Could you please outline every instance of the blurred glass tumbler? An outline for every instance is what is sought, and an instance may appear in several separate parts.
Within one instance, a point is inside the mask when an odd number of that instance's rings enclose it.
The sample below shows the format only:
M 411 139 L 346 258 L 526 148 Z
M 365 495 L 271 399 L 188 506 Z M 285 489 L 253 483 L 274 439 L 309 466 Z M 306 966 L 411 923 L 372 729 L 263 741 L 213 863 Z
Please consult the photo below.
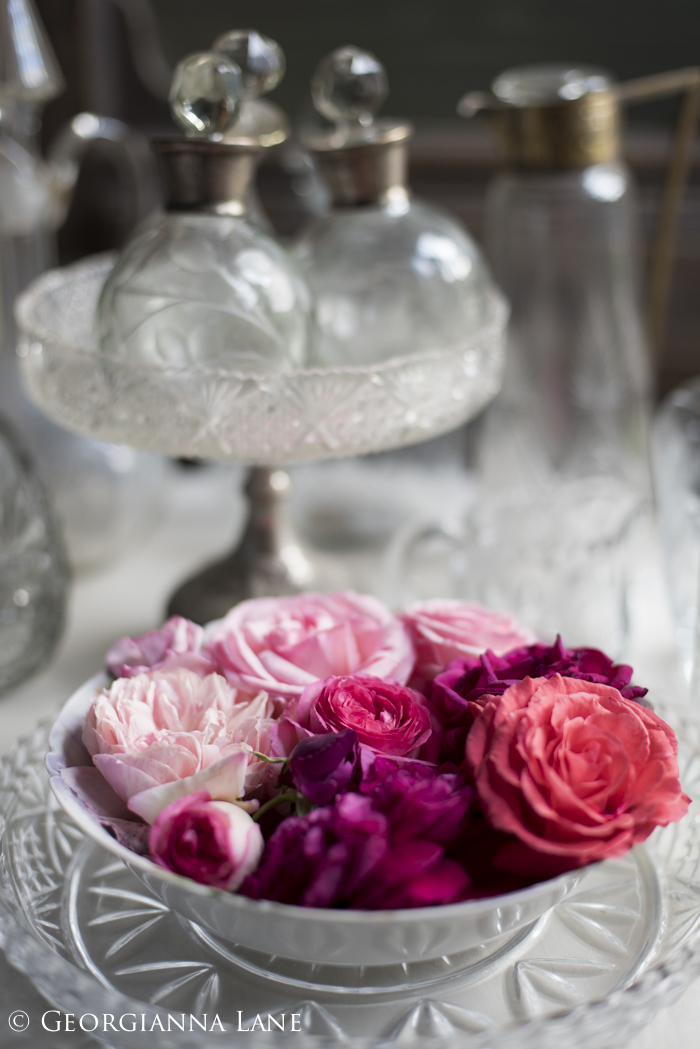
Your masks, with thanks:
M 692 685 L 693 695 L 699 694 L 700 644 L 698 611 L 700 607 L 700 376 L 681 386 L 668 395 L 658 411 L 653 430 L 652 451 L 659 520 L 666 564 L 667 579 L 677 642 L 685 676 Z
M 50 657 L 63 630 L 69 573 L 61 535 L 41 485 L 28 458 L 17 445 L 9 429 L 0 421 L 0 694 L 19 683 L 42 666 Z

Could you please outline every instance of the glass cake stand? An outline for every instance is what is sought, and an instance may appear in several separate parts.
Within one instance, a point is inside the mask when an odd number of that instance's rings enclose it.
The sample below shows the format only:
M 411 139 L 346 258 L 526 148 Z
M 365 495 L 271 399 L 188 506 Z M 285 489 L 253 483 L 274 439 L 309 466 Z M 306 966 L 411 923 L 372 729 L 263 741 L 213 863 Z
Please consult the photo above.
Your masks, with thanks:
M 398 448 L 444 434 L 472 418 L 497 393 L 502 377 L 507 306 L 497 291 L 485 292 L 484 323 L 458 347 L 434 349 L 367 365 L 320 368 L 255 375 L 202 367 L 141 367 L 98 353 L 94 335 L 95 310 L 101 288 L 115 258 L 103 255 L 42 275 L 18 301 L 16 315 L 22 338 L 18 348 L 28 389 L 35 403 L 61 425 L 80 434 L 177 457 L 238 461 L 253 466 L 246 488 L 252 511 L 239 549 L 176 593 L 169 609 L 202 622 L 217 618 L 241 598 L 327 588 L 319 584 L 319 568 L 304 552 L 286 520 L 284 507 L 290 480 L 281 467 L 290 462 L 352 456 Z
M 585 872 L 574 892 L 531 925 L 483 946 L 434 961 L 347 969 L 344 982 L 323 966 L 291 961 L 221 941 L 167 909 L 121 861 L 84 837 L 54 800 L 43 765 L 48 727 L 40 726 L 0 764 L 0 938 L 11 964 L 26 974 L 53 1007 L 76 1014 L 136 1016 L 137 1031 L 99 1031 L 106 1046 L 186 1049 L 213 1044 L 276 1044 L 290 1036 L 291 1016 L 297 1015 L 294 1045 L 306 1046 L 341 1042 L 350 1046 L 417 1046 L 427 1040 L 471 1049 L 618 1049 L 686 988 L 700 971 L 700 815 L 691 812 L 680 824 L 661 829 L 624 859 L 596 865 Z M 681 780 L 690 796 L 700 800 L 700 724 L 688 720 L 679 726 Z M 207 1032 L 189 1028 L 190 1014 L 202 1023 L 206 1013 Z M 269 1022 L 268 1015 L 287 1026 L 283 1035 Z M 252 1029 L 258 1013 L 267 1033 Z M 210 1029 L 216 1015 L 225 1030 Z

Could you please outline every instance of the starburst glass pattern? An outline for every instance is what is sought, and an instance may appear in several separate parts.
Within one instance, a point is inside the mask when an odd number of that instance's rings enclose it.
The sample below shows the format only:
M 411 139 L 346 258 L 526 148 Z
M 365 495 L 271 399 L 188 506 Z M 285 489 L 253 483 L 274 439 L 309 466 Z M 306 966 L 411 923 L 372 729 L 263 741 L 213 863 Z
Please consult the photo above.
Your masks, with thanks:
M 175 914 L 117 859 L 80 835 L 52 799 L 43 767 L 47 731 L 39 730 L 0 765 L 0 935 L 13 965 L 25 971 L 55 1006 L 94 1012 L 144 1014 L 148 1028 L 147 1044 L 158 1049 L 189 1049 L 217 1043 L 216 1035 L 167 1029 L 167 1015 L 218 1016 L 231 1034 L 245 1029 L 251 1046 L 283 1039 L 281 1032 L 267 1034 L 268 1015 L 289 1027 L 292 1013 L 300 1029 L 293 1044 L 309 1049 L 318 1037 L 342 1044 L 419 1046 L 426 1040 L 478 1049 L 611 1049 L 630 1037 L 700 972 L 700 819 L 691 816 L 676 827 L 665 828 L 624 859 L 591 867 L 573 892 L 532 925 L 460 955 L 381 967 L 324 966 L 272 957 L 222 941 Z M 681 771 L 686 791 L 700 800 L 700 730 L 694 721 L 681 726 Z M 165 1032 L 149 1029 L 155 1017 L 161 1018 Z
M 55 420 L 71 430 L 97 438 L 170 455 L 233 460 L 264 464 L 362 454 L 423 441 L 461 425 L 487 404 L 500 387 L 507 308 L 496 293 L 488 300 L 484 324 L 457 348 L 435 348 L 368 366 L 346 366 L 254 375 L 203 367 L 143 367 L 96 352 L 93 324 L 99 292 L 115 260 L 103 256 L 43 275 L 22 298 L 17 307 L 18 324 L 24 334 L 20 349 L 25 377 L 34 400 Z

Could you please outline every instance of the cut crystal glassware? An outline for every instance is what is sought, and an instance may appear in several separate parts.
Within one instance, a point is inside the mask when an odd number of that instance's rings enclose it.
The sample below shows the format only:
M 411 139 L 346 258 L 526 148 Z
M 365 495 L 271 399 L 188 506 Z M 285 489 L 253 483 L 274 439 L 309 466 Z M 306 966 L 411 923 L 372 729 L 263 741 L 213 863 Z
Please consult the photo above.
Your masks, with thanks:
M 271 140 L 267 120 L 238 127 L 242 102 L 271 82 L 272 66 L 282 73 L 281 51 L 267 48 L 265 68 L 257 72 L 247 69 L 245 79 L 237 63 L 220 50 L 189 55 L 177 66 L 170 95 L 171 112 L 187 137 L 153 141 L 161 169 L 166 211 L 125 246 L 106 282 L 97 308 L 97 340 L 104 357 L 143 366 L 223 368 L 245 373 L 288 371 L 306 364 L 311 324 L 311 299 L 304 279 L 284 249 L 250 219 L 247 202 L 256 163 Z
M 694 696 L 700 696 L 700 640 L 698 612 L 700 608 L 700 379 L 696 378 L 669 393 L 657 412 L 652 435 L 652 456 L 660 526 L 666 564 L 669 594 L 674 620 L 676 638 L 685 676 L 693 685 Z
M 624 858 L 589 868 L 573 891 L 533 923 L 489 946 L 439 958 L 372 967 L 373 971 L 292 961 L 229 943 L 178 916 L 117 858 L 86 838 L 53 798 L 43 766 L 48 731 L 41 727 L 0 764 L 0 825 L 3 862 L 0 871 L 0 935 L 11 963 L 27 974 L 53 1007 L 79 1014 L 137 1014 L 137 1032 L 99 1032 L 106 1046 L 181 1049 L 217 1044 L 217 1034 L 180 1028 L 183 1014 L 220 1019 L 228 1033 L 218 1036 L 225 1045 L 243 1029 L 252 1044 L 275 1044 L 286 1035 L 251 1029 L 259 1013 L 267 1031 L 269 1017 L 298 1015 L 300 1045 L 315 1045 L 318 1037 L 351 1045 L 420 1045 L 429 1037 L 439 1045 L 459 1045 L 472 1049 L 618 1049 L 686 988 L 700 971 L 700 819 L 691 811 L 681 824 L 662 829 Z M 694 719 L 680 724 L 680 768 L 684 789 L 695 799 L 700 798 L 700 730 Z
M 294 246 L 294 251 L 316 299 L 316 322 L 312 360 L 319 365 L 366 364 L 438 348 L 458 350 L 485 326 L 493 298 L 498 295 L 476 244 L 454 218 L 427 203 L 412 200 L 406 185 L 406 147 L 413 130 L 410 123 L 373 119 L 387 91 L 385 69 L 374 56 L 355 47 L 343 47 L 322 59 L 311 83 L 315 107 L 336 125 L 327 133 L 307 135 L 304 142 L 329 185 L 335 202 L 331 214 L 313 221 Z
M 62 537 L 44 490 L 29 459 L 17 444 L 11 431 L 0 421 L 0 693 L 18 684 L 48 661 L 63 631 L 69 578 L 69 573 Z
M 490 299 L 484 325 L 457 348 L 439 349 L 396 358 L 375 365 L 297 370 L 290 373 L 251 374 L 201 365 L 186 367 L 136 365 L 98 353 L 94 333 L 95 308 L 103 284 L 114 262 L 99 256 L 41 277 L 17 303 L 17 320 L 24 337 L 20 350 L 25 379 L 35 401 L 56 421 L 77 432 L 170 455 L 232 460 L 262 465 L 359 454 L 414 443 L 453 429 L 473 416 L 495 395 L 500 383 L 507 310 L 499 296 Z

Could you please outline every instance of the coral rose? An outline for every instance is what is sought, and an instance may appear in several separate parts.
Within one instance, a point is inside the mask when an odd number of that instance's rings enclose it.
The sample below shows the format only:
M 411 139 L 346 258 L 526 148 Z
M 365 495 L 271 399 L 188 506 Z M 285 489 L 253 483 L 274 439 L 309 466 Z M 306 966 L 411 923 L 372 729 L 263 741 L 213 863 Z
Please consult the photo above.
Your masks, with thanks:
M 498 656 L 516 647 L 535 643 L 536 636 L 509 615 L 489 610 L 476 604 L 446 599 L 434 599 L 412 604 L 399 615 L 410 634 L 416 654 L 416 662 L 412 684 L 418 687 L 431 680 L 444 669 L 456 657 L 476 656 L 489 649 Z
M 213 632 L 205 649 L 231 684 L 251 692 L 263 689 L 284 701 L 300 695 L 307 685 L 332 676 L 360 673 L 405 683 L 411 672 L 414 656 L 407 630 L 376 598 L 351 592 L 328 594 L 309 593 L 288 597 L 255 599 L 242 602 L 230 611 Z
M 211 674 L 204 678 L 189 670 L 181 669 L 174 672 L 157 671 L 115 681 L 109 690 L 100 690 L 88 712 L 82 738 L 97 768 L 130 809 L 151 823 L 160 810 L 176 798 L 204 788 L 219 800 L 234 801 L 261 783 L 270 767 L 251 752 L 269 753 L 269 733 L 273 704 L 264 691 L 254 698 L 237 692 L 219 675 Z
M 355 675 L 329 678 L 310 685 L 304 690 L 299 700 L 292 703 L 283 719 L 272 729 L 273 753 L 288 754 L 291 746 L 305 737 L 350 729 L 354 730 L 358 744 L 380 754 L 395 756 L 414 756 L 431 735 L 432 723 L 423 696 L 409 688 L 373 677 Z
M 160 812 L 151 829 L 149 843 L 151 854 L 160 866 L 204 884 L 230 891 L 237 889 L 247 875 L 257 868 L 264 849 L 264 841 L 260 828 L 242 808 L 225 802 L 212 801 L 208 792 L 200 791 L 172 802 Z
M 680 788 L 677 760 L 677 741 L 671 728 L 655 713 L 622 696 L 618 690 L 607 685 L 556 675 L 550 678 L 527 678 L 509 687 L 501 697 L 489 697 L 467 737 L 466 754 L 486 816 L 494 828 L 512 834 L 535 851 L 569 859 L 572 867 L 626 853 L 635 844 L 645 840 L 656 826 L 678 820 L 686 813 L 689 801 Z

